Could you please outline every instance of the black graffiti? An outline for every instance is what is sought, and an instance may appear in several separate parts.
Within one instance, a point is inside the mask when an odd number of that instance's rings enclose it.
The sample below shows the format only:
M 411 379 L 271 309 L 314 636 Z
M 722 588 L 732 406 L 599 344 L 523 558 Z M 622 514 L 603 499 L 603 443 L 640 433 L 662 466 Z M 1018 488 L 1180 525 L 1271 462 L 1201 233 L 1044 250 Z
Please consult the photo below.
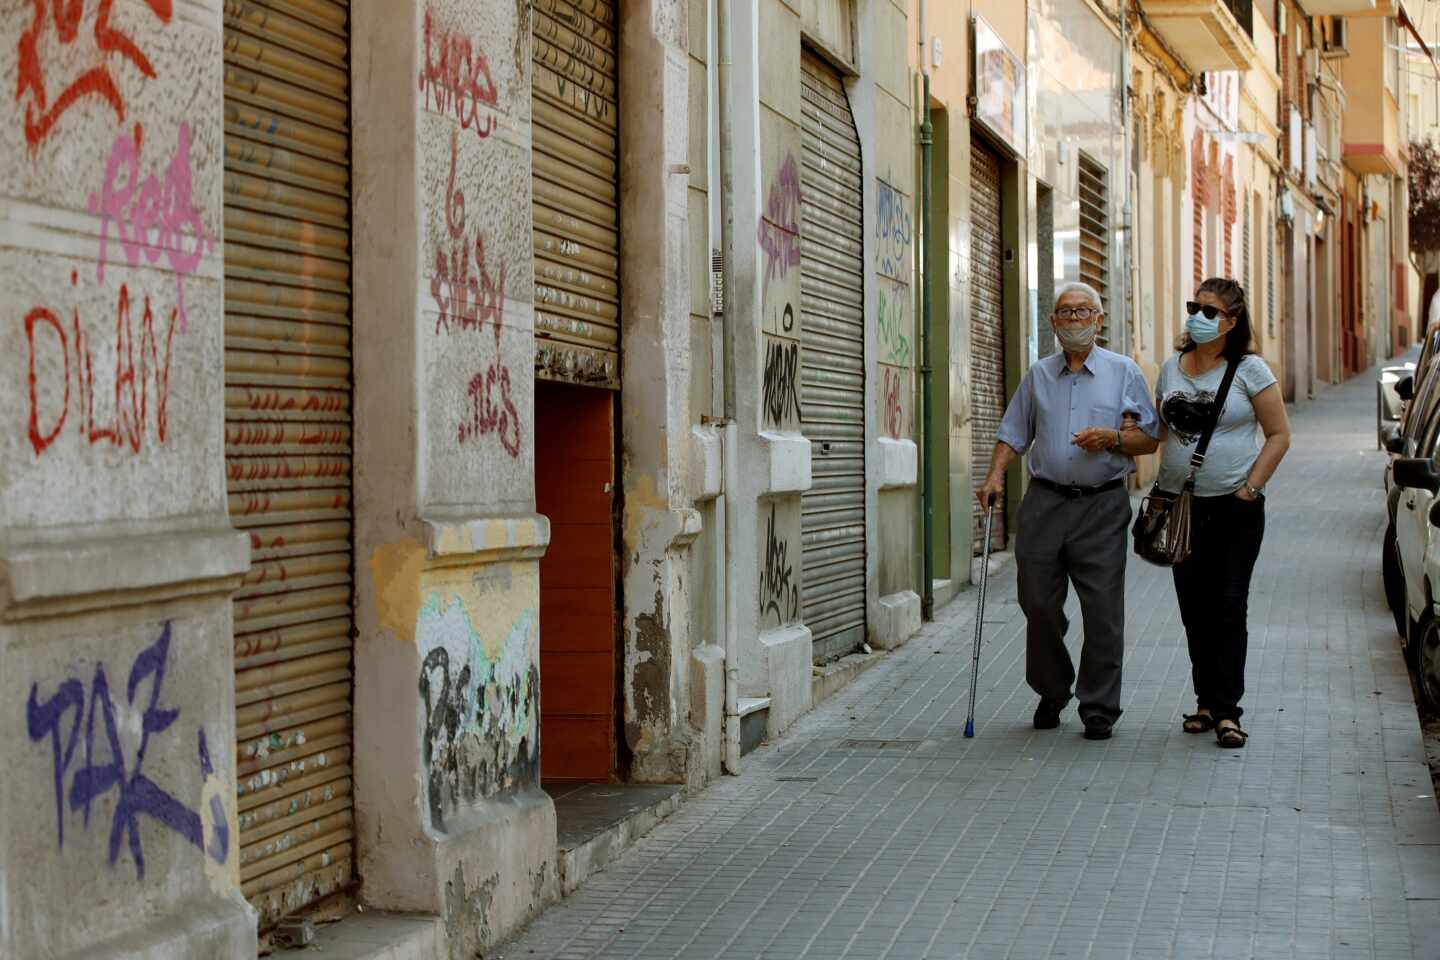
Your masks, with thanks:
M 771 340 L 767 342 L 763 387 L 763 405 L 767 424 L 779 425 L 786 421 L 792 413 L 797 420 L 801 417 L 801 407 L 798 391 L 800 346 L 796 341 Z
M 778 538 L 776 530 L 776 506 L 772 503 L 767 526 L 766 560 L 760 583 L 760 603 L 762 619 L 772 613 L 776 616 L 778 625 L 793 621 L 799 616 L 800 594 L 799 586 L 788 557 L 789 542 Z
M 464 665 L 452 686 L 448 651 L 441 646 L 429 651 L 423 662 L 419 682 L 419 691 L 424 702 L 426 726 L 422 743 L 422 756 L 428 775 L 427 792 L 436 824 L 443 822 L 441 798 L 443 793 L 443 771 L 441 765 L 433 763 L 437 753 L 456 741 L 469 713 L 467 694 L 470 677 L 470 665 Z M 439 672 L 438 691 L 432 684 L 432 675 Z
M 782 328 L 784 332 L 792 332 L 794 325 L 794 314 L 792 305 L 786 304 L 784 308 L 782 320 Z

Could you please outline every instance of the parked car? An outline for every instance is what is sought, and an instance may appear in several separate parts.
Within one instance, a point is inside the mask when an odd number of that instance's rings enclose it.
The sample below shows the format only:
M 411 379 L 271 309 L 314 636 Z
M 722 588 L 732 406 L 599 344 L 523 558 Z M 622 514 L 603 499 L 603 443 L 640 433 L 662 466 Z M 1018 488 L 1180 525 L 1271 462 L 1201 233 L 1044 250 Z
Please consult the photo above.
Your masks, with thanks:
M 1385 593 L 1405 654 L 1423 696 L 1433 709 L 1440 710 L 1440 580 L 1440 469 L 1435 458 L 1440 441 L 1440 315 L 1440 296 L 1431 299 L 1431 318 L 1410 378 L 1398 377 L 1394 388 L 1403 405 L 1402 417 L 1384 444 L 1390 455 L 1384 472 L 1388 520 L 1382 548 L 1382 571 Z
M 1377 442 L 1380 449 L 1385 449 L 1388 441 L 1399 429 L 1403 415 L 1405 401 L 1409 399 L 1410 393 L 1413 388 L 1413 376 L 1416 366 L 1412 361 L 1383 367 L 1377 380 Z

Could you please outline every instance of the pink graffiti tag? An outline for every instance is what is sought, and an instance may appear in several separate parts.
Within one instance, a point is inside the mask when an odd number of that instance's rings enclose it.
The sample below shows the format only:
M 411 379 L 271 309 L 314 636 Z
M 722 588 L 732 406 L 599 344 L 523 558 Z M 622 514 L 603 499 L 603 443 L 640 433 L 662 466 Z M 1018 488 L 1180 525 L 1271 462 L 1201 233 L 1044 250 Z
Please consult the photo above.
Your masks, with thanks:
M 452 130 L 451 158 L 446 190 L 446 224 L 451 243 L 448 258 L 444 249 L 436 252 L 436 274 L 430 279 L 430 288 L 439 310 L 435 333 L 450 333 L 452 322 L 459 330 L 482 329 L 487 322 L 491 322 L 498 349 L 505 301 L 505 267 L 502 263 L 497 274 L 492 276 L 487 265 L 484 242 L 477 229 L 473 244 L 474 274 L 470 272 L 472 248 L 465 236 L 466 221 L 464 193 L 455 185 L 458 135 Z
M 32 151 L 47 137 L 63 114 L 83 98 L 96 97 L 107 103 L 115 113 L 118 122 L 124 122 L 125 103 L 107 62 L 115 54 L 129 61 L 147 78 L 156 78 L 156 70 L 128 33 L 110 25 L 112 0 L 100 0 L 93 30 L 94 52 L 63 52 L 46 48 L 47 5 L 45 0 L 31 0 L 33 15 L 29 28 L 21 35 L 18 44 L 18 81 L 16 91 L 17 104 L 28 92 L 32 98 L 25 109 L 25 137 Z M 49 6 L 55 39 L 61 47 L 71 47 L 78 39 L 85 6 L 83 0 L 54 0 Z M 82 69 L 60 92 L 52 103 L 46 82 L 46 68 L 60 64 L 82 64 Z M 169 24 L 172 14 L 172 0 L 145 0 L 146 5 L 162 24 Z
M 130 267 L 138 265 L 142 256 L 152 265 L 163 256 L 175 274 L 177 313 L 181 332 L 188 328 L 183 279 L 194 274 L 204 256 L 213 246 L 213 238 L 207 236 L 199 210 L 194 206 L 190 157 L 190 131 L 185 121 L 180 122 L 177 147 L 166 170 L 163 184 L 154 173 L 141 181 L 139 165 L 141 138 L 138 125 L 133 136 L 121 133 L 113 143 L 100 192 L 89 194 L 89 211 L 101 217 L 100 244 L 97 265 L 97 280 L 103 284 L 112 224 Z
M 758 229 L 758 242 L 766 258 L 765 279 L 767 284 L 773 279 L 785 277 L 801 261 L 800 218 L 801 188 L 799 170 L 793 154 L 787 156 L 769 190 L 766 209 Z
M 487 59 L 477 43 L 459 32 L 432 25 L 432 12 L 427 8 L 424 18 L 424 62 L 419 77 L 419 89 L 424 94 L 426 109 L 430 108 L 433 93 L 435 110 L 443 114 L 452 111 L 464 129 L 474 129 L 480 139 L 488 137 L 497 125 L 494 112 L 498 98 Z M 490 109 L 482 119 L 480 112 L 482 104 Z M 438 51 L 438 60 L 433 56 Z

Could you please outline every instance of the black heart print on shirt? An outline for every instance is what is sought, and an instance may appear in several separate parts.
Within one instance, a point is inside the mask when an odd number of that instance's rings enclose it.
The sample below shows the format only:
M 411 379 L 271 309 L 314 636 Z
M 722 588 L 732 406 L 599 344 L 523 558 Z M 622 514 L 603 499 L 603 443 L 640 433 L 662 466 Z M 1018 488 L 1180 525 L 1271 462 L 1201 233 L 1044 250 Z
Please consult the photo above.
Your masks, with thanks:
M 1214 412 L 1215 396 L 1213 392 L 1206 391 L 1198 393 L 1172 392 L 1163 401 L 1161 412 L 1166 423 L 1183 445 L 1189 446 L 1197 442 Z

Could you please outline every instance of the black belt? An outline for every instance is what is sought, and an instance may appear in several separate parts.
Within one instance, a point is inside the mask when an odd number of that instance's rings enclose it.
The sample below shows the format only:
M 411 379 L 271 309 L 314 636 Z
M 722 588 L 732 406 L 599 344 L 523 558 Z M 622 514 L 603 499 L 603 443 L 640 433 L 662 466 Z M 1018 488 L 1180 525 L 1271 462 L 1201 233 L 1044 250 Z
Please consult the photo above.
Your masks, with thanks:
M 1041 477 L 1032 476 L 1030 481 L 1069 499 L 1077 499 L 1081 497 L 1092 496 L 1122 487 L 1126 481 L 1122 478 L 1118 478 L 1103 484 L 1095 486 L 1062 485 Z

